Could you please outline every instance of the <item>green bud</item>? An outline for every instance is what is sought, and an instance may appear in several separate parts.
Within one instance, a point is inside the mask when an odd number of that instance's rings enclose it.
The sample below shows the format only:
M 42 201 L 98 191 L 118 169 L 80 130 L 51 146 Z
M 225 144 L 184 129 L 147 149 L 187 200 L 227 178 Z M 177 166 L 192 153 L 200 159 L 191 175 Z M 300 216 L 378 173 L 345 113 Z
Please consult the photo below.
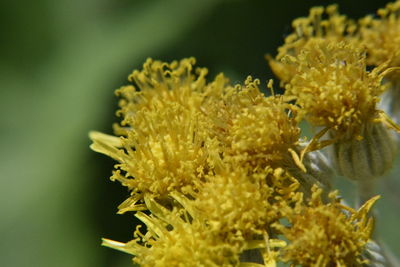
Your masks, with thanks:
M 395 156 L 396 148 L 396 143 L 389 129 L 381 123 L 367 123 L 360 132 L 362 137 L 360 140 L 353 138 L 346 139 L 344 138 L 335 143 L 333 147 L 334 160 L 339 174 L 347 177 L 353 180 L 368 180 L 382 176 L 391 168 Z

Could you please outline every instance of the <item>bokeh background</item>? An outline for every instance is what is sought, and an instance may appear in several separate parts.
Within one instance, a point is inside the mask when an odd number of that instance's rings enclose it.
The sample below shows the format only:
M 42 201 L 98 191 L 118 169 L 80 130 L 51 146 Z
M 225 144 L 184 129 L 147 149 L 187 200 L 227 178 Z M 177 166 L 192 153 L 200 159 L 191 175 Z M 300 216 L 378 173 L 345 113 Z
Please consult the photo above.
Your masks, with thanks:
M 115 89 L 125 84 L 127 75 L 135 68 L 140 68 L 147 57 L 168 61 L 195 55 L 199 66 L 209 67 L 209 80 L 222 70 L 236 83 L 242 82 L 248 74 L 260 78 L 263 83 L 273 77 L 264 58 L 267 53 L 273 54 L 290 30 L 291 21 L 297 17 L 307 15 L 311 6 L 338 3 L 342 13 L 357 19 L 385 5 L 387 1 L 343 1 L 193 0 L 43 0 L 0 1 L 0 239 L 0 257 L 2 266 L 131 266 L 130 255 L 99 246 L 101 236 L 121 241 L 130 241 L 136 222 L 132 214 L 116 215 L 117 207 L 129 194 L 120 184 L 108 181 L 114 161 L 89 150 L 88 131 L 95 130 L 112 133 L 111 126 L 116 120 L 117 100 L 113 93 Z M 378 189 L 383 196 L 378 205 L 379 211 L 378 230 L 394 252 L 400 255 L 400 195 L 399 160 Z M 351 184 L 339 178 L 337 183 L 346 197 L 352 198 L 354 191 Z

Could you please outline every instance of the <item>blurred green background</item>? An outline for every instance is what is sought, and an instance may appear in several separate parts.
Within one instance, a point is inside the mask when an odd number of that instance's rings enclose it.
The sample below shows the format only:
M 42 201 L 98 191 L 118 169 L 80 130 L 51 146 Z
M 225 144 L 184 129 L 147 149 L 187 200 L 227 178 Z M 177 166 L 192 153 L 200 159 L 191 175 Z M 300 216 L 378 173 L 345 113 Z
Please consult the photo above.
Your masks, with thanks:
M 234 83 L 239 83 L 249 74 L 262 79 L 263 83 L 273 77 L 263 56 L 268 53 L 273 54 L 289 32 L 292 19 L 307 15 L 311 6 L 339 3 L 341 12 L 356 19 L 385 5 L 387 1 L 329 1 L 205 0 L 86 0 L 49 0 L 29 1 L 0 1 L 0 85 L 0 117 L 0 167 L 0 250 L 1 266 L 130 266 L 131 256 L 99 246 L 101 236 L 121 241 L 131 240 L 135 222 L 132 214 L 116 215 L 117 207 L 129 194 L 120 184 L 109 182 L 113 161 L 89 150 L 88 131 L 95 130 L 111 133 L 111 124 L 118 120 L 114 115 L 118 102 L 113 93 L 115 89 L 125 84 L 127 75 L 135 68 L 140 68 L 147 57 L 169 61 L 195 55 L 199 66 L 207 66 L 210 71 L 209 80 L 223 70 Z M 396 176 L 400 171 L 397 167 L 387 177 L 379 190 L 383 197 L 378 204 L 381 216 L 377 227 L 394 252 L 400 251 L 400 231 L 396 228 L 400 221 L 400 180 Z M 345 196 L 351 198 L 353 194 L 352 185 L 338 179 Z

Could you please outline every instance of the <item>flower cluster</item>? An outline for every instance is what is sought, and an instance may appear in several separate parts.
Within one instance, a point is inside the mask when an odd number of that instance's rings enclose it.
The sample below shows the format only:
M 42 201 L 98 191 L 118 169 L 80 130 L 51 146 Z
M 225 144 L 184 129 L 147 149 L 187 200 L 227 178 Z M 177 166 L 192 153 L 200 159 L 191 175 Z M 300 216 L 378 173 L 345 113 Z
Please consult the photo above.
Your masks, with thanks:
M 390 128 L 399 131 L 398 126 L 387 115 L 385 111 L 397 119 L 394 110 L 398 110 L 395 98 L 399 95 L 394 77 L 397 70 L 396 57 L 392 43 L 383 45 L 379 49 L 373 45 L 372 38 L 375 43 L 383 41 L 373 34 L 393 33 L 394 26 L 388 22 L 397 19 L 396 11 L 400 2 L 398 1 L 379 11 L 382 19 L 363 18 L 357 23 L 338 14 L 336 6 L 312 8 L 309 17 L 297 19 L 293 22 L 294 32 L 286 38 L 275 59 L 269 59 L 270 65 L 275 73 L 281 80 L 281 84 L 285 89 L 285 96 L 290 97 L 301 107 L 300 115 L 319 131 L 313 138 L 305 152 L 332 145 L 331 159 L 339 173 L 354 180 L 369 180 L 383 175 L 392 165 L 396 146 Z M 391 100 L 384 104 L 380 101 L 389 92 L 393 92 L 387 98 Z
M 195 67 L 195 60 L 190 58 L 168 63 L 148 59 L 140 71 L 134 71 L 128 78 L 134 84 L 118 89 L 121 122 L 114 126 L 115 136 L 91 131 L 92 149 L 109 156 L 118 162 L 111 178 L 120 182 L 131 191 L 130 197 L 119 206 L 119 214 L 132 210 L 147 228 L 142 232 L 139 225 L 132 241 L 125 243 L 104 239 L 102 244 L 133 255 L 133 261 L 143 266 L 274 266 L 279 262 L 305 266 L 361 266 L 374 260 L 366 256 L 372 243 L 373 220 L 368 214 L 377 198 L 367 188 L 370 182 L 390 168 L 395 154 L 395 140 L 392 130 L 400 129 L 389 116 L 393 108 L 382 107 L 381 97 L 391 90 L 396 90 L 396 71 L 399 66 L 399 18 L 400 0 L 379 11 L 380 18 L 367 17 L 357 22 L 340 15 L 336 6 L 312 8 L 308 17 L 293 21 L 294 32 L 286 38 L 275 58 L 268 57 L 271 68 L 280 79 L 280 84 L 285 90 L 284 95 L 264 95 L 259 80 L 248 77 L 242 84 L 232 85 L 223 74 L 218 74 L 212 82 L 206 82 L 207 69 Z M 364 193 L 361 200 L 364 204 L 357 210 L 344 204 L 336 191 L 331 192 L 331 180 L 335 171 L 358 182 Z M 318 130 L 310 141 L 303 137 L 299 126 L 303 119 Z M 376 44 L 378 36 L 386 36 Z M 272 89 L 272 80 L 267 86 Z

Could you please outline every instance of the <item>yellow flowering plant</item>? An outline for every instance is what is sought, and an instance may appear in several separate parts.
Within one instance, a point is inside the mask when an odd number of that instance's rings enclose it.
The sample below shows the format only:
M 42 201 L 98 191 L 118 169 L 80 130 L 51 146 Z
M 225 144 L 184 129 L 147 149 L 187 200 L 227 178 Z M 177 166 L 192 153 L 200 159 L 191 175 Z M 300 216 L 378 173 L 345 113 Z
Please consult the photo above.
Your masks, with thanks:
M 394 133 L 399 129 L 387 108 L 381 102 L 381 98 L 397 81 L 398 53 L 393 42 L 376 48 L 371 40 L 381 35 L 396 36 L 398 29 L 399 0 L 379 11 L 380 18 L 367 17 L 357 23 L 339 14 L 337 6 L 312 8 L 308 17 L 296 19 L 293 23 L 294 32 L 287 37 L 275 58 L 267 57 L 271 68 L 280 79 L 280 84 L 285 90 L 283 95 L 273 93 L 272 80 L 268 83 L 272 95 L 264 95 L 259 80 L 249 77 L 241 84 L 233 85 L 222 73 L 209 83 L 206 78 L 207 69 L 195 67 L 194 57 L 167 63 L 148 58 L 141 71 L 135 70 L 128 78 L 133 83 L 118 90 L 121 122 L 114 126 L 115 136 L 91 131 L 92 149 L 111 157 L 117 161 L 111 180 L 116 180 L 129 189 L 131 195 L 119 207 L 119 213 L 130 211 L 147 227 L 143 231 L 138 225 L 133 240 L 126 243 L 103 239 L 103 245 L 131 254 L 134 262 L 143 266 L 275 266 L 281 261 L 296 266 L 394 266 L 394 260 L 386 257 L 381 246 L 373 234 L 373 217 L 369 213 L 379 196 L 374 196 L 372 182 L 391 168 L 396 149 L 397 140 Z M 360 205 L 356 209 L 347 205 L 332 188 L 331 182 L 335 171 L 358 182 Z M 304 120 L 317 129 L 309 142 L 302 134 L 300 124 Z

